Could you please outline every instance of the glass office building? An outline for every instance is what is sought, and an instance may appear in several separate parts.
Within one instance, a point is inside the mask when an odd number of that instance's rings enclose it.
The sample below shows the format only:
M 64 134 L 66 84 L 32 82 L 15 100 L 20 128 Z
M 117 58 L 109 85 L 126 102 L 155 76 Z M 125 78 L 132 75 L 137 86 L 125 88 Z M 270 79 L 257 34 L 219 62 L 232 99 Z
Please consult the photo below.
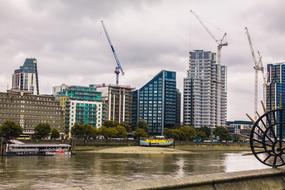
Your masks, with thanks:
M 267 72 L 268 76 L 267 76 L 266 97 L 266 107 L 267 111 L 278 109 L 282 108 L 283 112 L 282 113 L 282 122 L 285 123 L 285 110 L 284 112 L 285 104 L 285 63 L 279 63 L 277 64 L 268 64 L 267 67 Z M 280 114 L 279 114 L 275 117 L 277 118 L 277 122 L 280 122 Z M 283 125 L 282 130 L 285 131 L 285 127 Z M 283 138 L 285 137 L 284 131 L 282 134 Z M 277 135 L 279 134 L 279 131 L 276 131 Z
M 36 95 L 39 95 L 39 82 L 38 78 L 37 61 L 35 58 L 27 58 L 24 63 L 22 67 L 21 65 L 20 68 L 15 70 L 12 76 L 12 90 L 16 90 L 25 91 L 31 92 Z
M 141 88 L 133 92 L 132 120 L 132 126 L 136 128 L 136 125 L 139 120 L 143 120 L 147 122 L 148 126 L 148 133 L 152 135 L 163 135 L 164 128 L 170 128 L 175 126 L 177 120 L 176 117 L 177 102 L 176 79 L 176 72 L 163 70 Z

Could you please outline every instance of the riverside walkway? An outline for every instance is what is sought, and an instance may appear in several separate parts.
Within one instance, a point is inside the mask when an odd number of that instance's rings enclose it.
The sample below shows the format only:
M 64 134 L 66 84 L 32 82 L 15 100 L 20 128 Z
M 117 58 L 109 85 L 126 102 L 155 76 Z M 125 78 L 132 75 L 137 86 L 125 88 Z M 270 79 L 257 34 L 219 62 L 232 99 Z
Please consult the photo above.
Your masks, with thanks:
M 129 190 L 133 189 L 148 190 L 166 190 L 171 189 L 178 190 L 278 190 L 285 189 L 285 168 L 280 168 L 276 169 L 268 169 L 245 171 L 239 172 L 223 173 L 200 175 L 193 176 L 189 176 L 182 178 L 164 178 L 160 180 L 151 180 L 133 183 L 132 182 L 113 185 L 112 186 L 96 187 L 96 189 L 120 189 Z

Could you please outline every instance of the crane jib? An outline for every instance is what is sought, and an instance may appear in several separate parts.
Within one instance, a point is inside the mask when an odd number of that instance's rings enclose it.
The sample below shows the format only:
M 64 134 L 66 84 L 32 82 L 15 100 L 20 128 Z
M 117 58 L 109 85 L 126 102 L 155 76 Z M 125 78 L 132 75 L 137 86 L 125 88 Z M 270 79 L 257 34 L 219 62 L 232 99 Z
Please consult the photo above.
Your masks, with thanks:
M 112 45 L 111 46 L 112 52 L 116 52 L 115 51 Z

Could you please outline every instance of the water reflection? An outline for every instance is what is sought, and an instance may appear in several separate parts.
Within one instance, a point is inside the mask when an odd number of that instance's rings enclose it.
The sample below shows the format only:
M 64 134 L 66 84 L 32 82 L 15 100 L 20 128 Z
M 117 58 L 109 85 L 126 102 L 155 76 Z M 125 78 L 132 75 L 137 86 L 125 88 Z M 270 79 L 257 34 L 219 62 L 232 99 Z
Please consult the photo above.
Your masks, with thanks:
M 6 157 L 0 158 L 0 176 L 1 178 L 0 189 L 18 188 L 21 189 L 47 189 L 75 186 L 101 184 L 111 184 L 123 181 L 136 181 L 169 177 L 179 178 L 189 175 L 223 172 L 235 171 L 262 168 L 266 168 L 251 156 L 243 156 L 239 153 L 208 152 L 206 153 L 199 153 L 188 155 L 129 155 L 107 154 L 81 153 L 71 157 L 10 157 Z
M 240 156 L 243 154 L 239 153 L 226 153 L 225 155 L 225 159 L 224 163 L 225 167 L 226 165 L 225 172 L 231 172 L 245 170 L 262 169 L 267 168 L 271 168 L 261 163 L 253 156 Z

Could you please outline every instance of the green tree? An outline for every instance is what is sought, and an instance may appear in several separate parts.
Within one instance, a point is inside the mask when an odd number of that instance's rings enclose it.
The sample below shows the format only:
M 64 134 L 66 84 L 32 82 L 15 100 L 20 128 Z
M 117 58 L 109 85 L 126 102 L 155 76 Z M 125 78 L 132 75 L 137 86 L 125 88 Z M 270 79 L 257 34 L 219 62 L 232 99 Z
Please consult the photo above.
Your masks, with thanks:
M 105 121 L 104 120 L 103 126 L 109 128 L 115 128 L 118 124 L 118 122 L 109 120 Z
M 132 130 L 132 129 L 131 125 L 125 122 L 120 123 L 120 125 L 124 127 L 125 127 L 125 128 L 127 132 L 131 132 Z
M 59 131 L 55 128 L 54 127 L 51 131 L 51 139 L 57 139 L 61 136 L 60 135 Z
M 219 137 L 220 141 L 229 140 L 230 137 L 228 131 L 225 127 L 224 127 L 219 126 L 215 128 L 213 132 L 213 134 L 217 137 Z
M 146 133 L 148 129 L 148 125 L 147 122 L 143 120 L 139 120 L 137 124 L 137 128 L 140 128 L 145 130 Z
M 180 130 L 178 129 L 167 129 L 169 128 L 165 129 L 164 134 L 167 138 L 170 138 L 179 139 L 180 135 Z
M 77 138 L 80 139 L 84 139 L 84 141 L 86 141 L 92 137 L 94 136 L 94 130 L 95 130 L 92 126 L 88 125 L 83 125 L 75 124 L 72 128 L 72 136 Z
M 199 130 L 196 132 L 202 132 L 200 133 L 205 134 L 205 138 L 208 138 L 209 139 L 211 135 L 211 128 L 207 127 L 202 127 L 197 129 Z
M 119 125 L 115 128 L 117 132 L 116 136 L 120 138 L 126 138 L 127 136 L 127 131 L 125 127 L 121 125 Z
M 100 131 L 101 135 L 102 135 L 106 138 L 105 139 L 113 138 L 116 137 L 118 132 L 117 131 L 115 128 L 111 128 L 103 127 L 101 129 L 101 133 Z
M 47 123 L 41 123 L 37 125 L 34 129 L 34 138 L 37 139 L 42 139 L 48 137 L 51 131 L 51 128 L 49 124 Z
M 22 128 L 17 124 L 11 121 L 7 121 L 1 125 L 0 128 L 0 136 L 4 138 L 6 142 L 7 141 L 11 141 L 9 140 L 14 139 L 16 138 L 22 134 Z
M 197 128 L 199 129 L 196 129 L 196 136 L 200 138 L 202 140 L 204 140 L 208 138 L 206 133 L 203 129 L 202 131 L 201 128 Z
M 195 128 L 194 128 L 191 126 L 183 126 L 180 128 L 181 134 L 181 140 L 184 140 L 191 141 L 195 138 L 196 134 L 196 132 Z
M 135 130 L 135 134 L 134 134 L 136 138 L 145 137 L 149 136 L 148 135 L 144 129 L 142 128 L 138 128 Z
M 96 129 L 98 128 L 93 128 L 93 130 L 91 132 L 91 136 L 93 139 L 97 139 L 95 138 L 101 135 L 101 133 L 100 128 Z

